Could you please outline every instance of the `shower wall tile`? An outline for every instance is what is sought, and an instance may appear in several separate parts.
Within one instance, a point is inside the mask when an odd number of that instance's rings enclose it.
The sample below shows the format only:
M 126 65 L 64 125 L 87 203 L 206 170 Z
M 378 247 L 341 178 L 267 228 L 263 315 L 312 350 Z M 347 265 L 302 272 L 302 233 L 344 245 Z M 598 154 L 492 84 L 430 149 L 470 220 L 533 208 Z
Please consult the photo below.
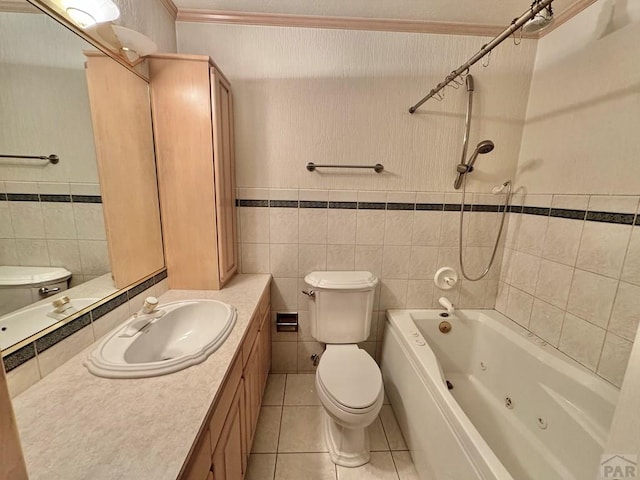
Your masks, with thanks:
M 617 386 L 621 385 L 628 356 L 640 319 L 640 225 L 633 225 L 639 197 L 626 195 L 575 195 L 553 194 L 550 205 L 546 195 L 533 197 L 527 194 L 523 200 L 525 206 L 552 207 L 545 216 L 545 210 L 526 209 L 522 214 L 510 213 L 495 304 L 498 310 Z M 518 203 L 518 197 L 514 195 L 513 204 Z M 542 237 L 542 250 L 537 247 Z M 535 289 L 530 288 L 535 276 Z

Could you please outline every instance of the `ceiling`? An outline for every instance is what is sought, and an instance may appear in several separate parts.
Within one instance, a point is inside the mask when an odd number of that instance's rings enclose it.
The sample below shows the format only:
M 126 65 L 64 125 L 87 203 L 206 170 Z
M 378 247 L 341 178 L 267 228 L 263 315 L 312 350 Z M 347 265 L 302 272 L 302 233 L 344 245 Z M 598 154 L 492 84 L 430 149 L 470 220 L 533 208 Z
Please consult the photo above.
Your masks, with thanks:
M 232 12 L 278 14 L 331 17 L 351 17 L 371 19 L 388 19 L 412 21 L 457 23 L 490 26 L 506 26 L 512 19 L 521 15 L 530 6 L 531 0 L 373 0 L 293 0 L 172 0 L 179 9 L 196 9 Z M 584 3 L 584 0 L 555 0 L 552 5 L 557 17 L 568 10 L 573 4 Z

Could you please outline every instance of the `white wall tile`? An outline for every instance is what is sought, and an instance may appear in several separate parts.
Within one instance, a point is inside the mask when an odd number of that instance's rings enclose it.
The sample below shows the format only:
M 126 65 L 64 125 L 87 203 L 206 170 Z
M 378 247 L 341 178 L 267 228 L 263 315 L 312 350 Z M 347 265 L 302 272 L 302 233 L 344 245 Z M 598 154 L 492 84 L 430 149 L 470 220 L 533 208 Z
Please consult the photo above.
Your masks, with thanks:
M 384 245 L 411 245 L 412 239 L 414 216 L 414 211 L 400 211 L 388 210 L 386 213 L 384 237 Z
M 573 268 L 568 266 L 546 260 L 541 260 L 535 296 L 546 302 L 563 309 L 566 307 L 573 276 Z
M 269 243 L 270 220 L 268 208 L 258 207 L 243 207 L 239 209 L 241 239 L 242 243 Z
M 438 265 L 438 247 L 428 246 L 413 246 L 411 249 L 411 255 L 409 267 L 409 279 L 428 279 L 432 280 Z
M 518 234 L 516 249 L 527 254 L 539 256 L 542 254 L 544 242 L 549 217 L 533 215 L 522 215 L 521 223 Z
M 598 366 L 597 373 L 618 387 L 621 387 L 633 344 L 632 342 L 617 336 L 609 332 L 606 335 L 600 361 Z
M 357 210 L 357 224 L 356 243 L 359 245 L 381 245 L 383 244 L 385 228 L 385 211 L 379 210 Z
M 327 243 L 328 221 L 328 209 L 303 208 L 299 210 L 299 242 L 302 244 L 316 244 Z
M 633 226 L 593 222 L 586 222 L 584 227 L 576 265 L 578 268 L 614 278 L 618 278 L 621 272 L 626 250 Z
M 269 208 L 270 228 L 270 243 L 287 243 L 289 244 L 298 243 L 299 235 L 298 208 Z
M 567 311 L 592 323 L 602 328 L 607 327 L 618 285 L 618 281 L 613 279 L 588 272 L 576 269 L 574 273 L 572 284 L 567 307 Z
M 632 341 L 635 339 L 636 333 L 640 319 L 640 287 L 635 285 L 628 284 L 624 282 L 620 282 L 616 296 L 608 328 L 608 330 L 617 335 Z
M 46 240 L 42 239 L 19 239 L 16 243 L 16 252 L 19 266 L 50 266 L 50 259 Z
M 107 243 L 106 241 L 91 240 L 79 240 L 78 244 L 82 266 L 82 270 L 84 274 L 93 274 L 97 275 L 106 273 L 110 271 L 110 267 L 108 254 Z
M 551 344 L 557 347 L 560 337 L 565 312 L 564 311 L 545 302 L 535 299 L 533 305 L 529 325 L 529 330 Z
M 588 210 L 592 211 L 596 211 L 620 213 L 636 213 L 638 206 L 638 196 L 610 196 L 594 195 L 590 197 Z
M 558 218 L 550 218 L 549 221 L 545 238 L 542 256 L 549 260 L 573 266 L 576 262 L 584 221 L 577 220 Z
M 591 369 L 595 370 L 600 357 L 606 331 L 586 321 L 567 313 L 565 317 L 559 344 L 559 348 L 579 362 Z
M 383 249 L 383 266 L 382 277 L 385 279 L 407 279 L 409 275 L 409 266 L 411 254 L 411 246 L 405 246 L 385 245 Z
M 381 277 L 382 273 L 383 251 L 383 247 L 379 246 L 356 245 L 355 250 L 355 270 L 369 271 L 379 278 Z
M 74 218 L 73 207 L 71 203 L 46 202 L 42 204 L 42 210 L 45 234 L 47 239 L 73 239 L 77 238 L 77 233 L 76 224 Z M 102 230 L 104 231 L 104 222 L 102 218 L 100 220 Z
M 519 324 L 525 327 L 528 327 L 533 303 L 533 296 L 516 288 L 511 287 L 509 290 L 506 309 L 506 315 Z
M 73 209 L 78 239 L 89 240 L 106 240 L 106 234 L 105 230 L 103 209 L 102 204 L 80 203 L 73 203 Z
M 298 277 L 298 244 L 270 244 L 270 266 L 272 275 L 280 277 Z
M 327 245 L 327 270 L 337 270 L 335 271 L 351 270 L 355 270 L 355 245 Z
M 269 244 L 247 243 L 242 245 L 241 253 L 242 261 L 242 273 L 270 273 L 270 249 Z
M 625 281 L 633 284 L 640 285 L 640 228 L 634 227 L 632 233 L 628 248 L 621 278 Z
M 443 213 L 439 211 L 420 211 L 418 210 L 414 212 L 414 222 L 412 238 L 412 245 L 437 246 L 440 244 L 440 238 L 442 218 Z
M 39 202 L 9 202 L 9 206 L 11 217 L 11 221 L 16 238 L 39 239 L 45 238 L 45 233 L 41 205 Z
M 327 245 L 323 244 L 315 244 L 305 245 L 301 244 L 299 247 L 299 276 L 303 277 L 313 271 L 323 271 L 327 269 L 326 265 L 327 263 Z
M 357 210 L 328 209 L 328 223 L 327 244 L 354 244 L 356 240 Z
M 82 266 L 80 257 L 80 253 L 77 240 L 47 240 L 47 243 L 51 266 L 58 266 L 63 267 L 75 274 L 82 274 Z

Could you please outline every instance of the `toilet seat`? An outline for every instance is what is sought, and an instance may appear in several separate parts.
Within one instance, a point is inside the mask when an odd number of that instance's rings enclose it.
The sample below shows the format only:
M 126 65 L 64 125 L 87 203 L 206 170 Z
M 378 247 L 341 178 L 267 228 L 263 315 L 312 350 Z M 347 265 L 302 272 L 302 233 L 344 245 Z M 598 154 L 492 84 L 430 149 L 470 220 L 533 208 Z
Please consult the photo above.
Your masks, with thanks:
M 382 377 L 378 366 L 368 353 L 357 346 L 358 345 L 327 345 L 327 349 L 321 358 L 317 371 L 318 385 L 329 400 L 338 408 L 346 412 L 358 414 L 365 414 L 376 408 L 383 391 Z

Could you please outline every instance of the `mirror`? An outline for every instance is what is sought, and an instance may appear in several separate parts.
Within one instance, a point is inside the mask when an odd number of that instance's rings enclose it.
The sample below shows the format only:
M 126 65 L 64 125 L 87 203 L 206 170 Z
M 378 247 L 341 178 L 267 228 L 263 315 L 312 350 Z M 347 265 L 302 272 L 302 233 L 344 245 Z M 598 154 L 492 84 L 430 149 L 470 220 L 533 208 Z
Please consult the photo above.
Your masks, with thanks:
M 94 46 L 25 2 L 23 11 L 0 12 L 0 125 L 0 248 L 0 347 L 6 355 L 27 338 L 32 342 L 44 328 L 49 332 L 57 325 L 61 326 L 86 308 L 164 267 L 147 81 L 97 50 Z M 55 309 L 51 302 L 63 296 L 71 298 L 71 307 Z M 21 157 L 47 157 L 54 154 L 54 160 Z

